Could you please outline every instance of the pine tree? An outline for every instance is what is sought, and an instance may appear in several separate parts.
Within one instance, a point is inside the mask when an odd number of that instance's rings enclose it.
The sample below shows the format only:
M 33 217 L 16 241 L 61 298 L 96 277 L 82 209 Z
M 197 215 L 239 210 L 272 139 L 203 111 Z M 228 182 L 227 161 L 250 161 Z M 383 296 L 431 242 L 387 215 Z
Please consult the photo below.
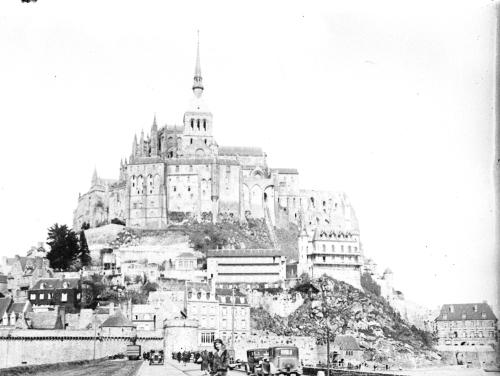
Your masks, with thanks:
M 73 262 L 78 258 L 79 250 L 78 238 L 75 232 L 70 229 L 65 225 L 60 225 L 56 223 L 48 229 L 48 239 L 47 243 L 51 248 L 50 252 L 48 252 L 47 257 L 49 260 L 51 268 L 65 271 L 69 269 Z
M 79 240 L 79 259 L 81 263 L 82 266 L 87 266 L 91 264 L 91 258 L 90 253 L 86 239 L 84 230 L 81 230 Z

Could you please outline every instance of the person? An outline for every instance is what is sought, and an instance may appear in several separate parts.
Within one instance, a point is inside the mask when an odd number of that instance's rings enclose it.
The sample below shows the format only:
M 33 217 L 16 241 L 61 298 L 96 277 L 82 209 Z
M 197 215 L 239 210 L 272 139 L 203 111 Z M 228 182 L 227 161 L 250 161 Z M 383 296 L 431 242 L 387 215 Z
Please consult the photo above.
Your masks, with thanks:
M 201 359 L 201 370 L 203 373 L 203 375 L 207 376 L 209 372 L 209 357 L 208 352 L 207 350 L 203 350 L 200 355 Z
M 227 376 L 227 372 L 229 364 L 229 359 L 227 351 L 222 340 L 217 338 L 214 342 L 214 346 L 215 350 L 213 357 L 212 367 L 212 371 L 211 373 L 217 376 Z
M 180 351 L 178 352 L 177 353 L 177 360 L 179 364 L 181 361 L 182 355 Z

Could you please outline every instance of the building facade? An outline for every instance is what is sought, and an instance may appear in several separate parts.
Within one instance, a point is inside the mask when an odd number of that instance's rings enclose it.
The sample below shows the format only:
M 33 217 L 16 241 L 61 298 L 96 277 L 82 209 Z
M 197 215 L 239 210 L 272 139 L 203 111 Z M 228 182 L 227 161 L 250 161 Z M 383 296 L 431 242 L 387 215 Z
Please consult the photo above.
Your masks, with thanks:
M 435 320 L 439 345 L 454 346 L 497 346 L 498 338 L 497 323 L 497 319 L 490 307 L 486 302 L 481 303 L 459 304 L 447 304 L 443 305 L 439 314 Z
M 155 116 L 149 133 L 134 137 L 130 158 L 120 162 L 119 177 L 114 181 L 102 179 L 94 172 L 89 191 L 79 196 L 77 208 L 74 212 L 74 229 L 80 229 L 84 224 L 93 227 L 112 221 L 142 228 L 165 228 L 168 223 L 181 221 L 188 217 L 209 221 L 228 219 L 243 220 L 249 216 L 266 220 L 270 225 L 286 226 L 290 223 L 302 223 L 308 226 L 331 223 L 340 217 L 356 226 L 356 217 L 345 194 L 300 189 L 298 170 L 291 168 L 269 168 L 266 153 L 258 147 L 219 146 L 215 139 L 213 116 L 203 98 L 204 88 L 198 47 L 192 90 L 193 97 L 179 124 L 159 125 Z
M 272 283 L 286 280 L 286 259 L 280 250 L 272 249 L 234 249 L 232 250 L 211 250 L 207 252 L 207 278 L 218 284 L 223 283 L 246 283 L 250 284 L 255 283 Z
M 223 342 L 229 346 L 234 342 L 247 338 L 251 334 L 250 309 L 250 305 L 247 297 L 236 289 L 217 289 L 216 292 L 219 303 L 219 335 Z
M 318 278 L 325 274 L 331 277 L 348 283 L 358 288 L 361 288 L 361 267 L 363 263 L 363 258 L 360 245 L 359 233 L 356 228 L 343 224 L 338 226 L 332 225 L 324 226 L 308 231 L 304 228 L 300 233 L 298 241 L 299 259 L 297 270 L 299 276 L 304 273 L 308 274 L 311 278 Z
M 43 310 L 47 307 L 53 306 L 64 307 L 66 312 L 71 312 L 78 311 L 81 305 L 82 291 L 81 280 L 76 278 L 44 278 L 39 280 L 38 280 L 28 292 L 28 298 L 35 311 L 39 310 Z

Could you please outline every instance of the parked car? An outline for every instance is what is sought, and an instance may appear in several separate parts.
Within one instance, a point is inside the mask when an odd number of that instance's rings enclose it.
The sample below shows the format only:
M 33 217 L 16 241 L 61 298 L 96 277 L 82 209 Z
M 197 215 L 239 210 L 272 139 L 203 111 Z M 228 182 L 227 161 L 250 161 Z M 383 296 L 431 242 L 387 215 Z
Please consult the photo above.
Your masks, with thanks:
M 273 376 L 277 375 L 284 376 L 298 376 L 302 374 L 302 369 L 300 365 L 298 348 L 294 346 L 276 346 L 274 347 L 270 347 L 268 357 L 263 359 L 262 366 L 262 374 Z

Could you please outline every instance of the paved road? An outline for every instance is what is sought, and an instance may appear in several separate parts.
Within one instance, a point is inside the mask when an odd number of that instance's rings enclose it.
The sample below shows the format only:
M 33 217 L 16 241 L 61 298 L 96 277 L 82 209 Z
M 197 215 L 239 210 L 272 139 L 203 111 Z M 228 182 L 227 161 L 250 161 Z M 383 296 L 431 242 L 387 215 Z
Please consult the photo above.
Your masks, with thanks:
M 165 365 L 149 365 L 149 362 L 144 362 L 139 371 L 137 376 L 204 376 L 200 369 L 200 365 L 198 364 L 189 363 L 184 366 L 183 364 L 172 360 L 166 360 Z M 236 371 L 229 371 L 227 376 L 246 376 L 245 373 L 240 372 Z

